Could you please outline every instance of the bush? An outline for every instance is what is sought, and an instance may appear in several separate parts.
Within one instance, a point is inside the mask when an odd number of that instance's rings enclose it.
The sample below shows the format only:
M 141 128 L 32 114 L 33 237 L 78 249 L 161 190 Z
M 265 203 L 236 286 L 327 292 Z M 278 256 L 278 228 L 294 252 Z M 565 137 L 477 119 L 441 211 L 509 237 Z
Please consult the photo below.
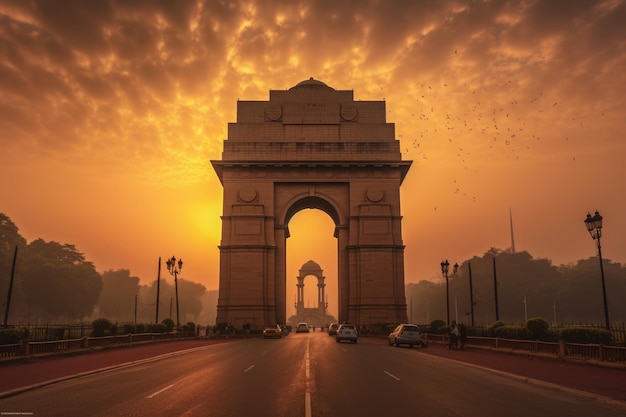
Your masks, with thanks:
M 561 335 L 562 339 L 569 343 L 594 344 L 610 345 L 614 343 L 613 334 L 609 331 L 604 329 L 577 327 L 572 327 L 570 328 L 566 328 L 561 331 Z
M 195 332 L 196 325 L 192 322 L 188 322 L 187 324 L 183 325 L 182 330 L 186 332 Z
M 173 329 L 175 324 L 173 320 L 171 318 L 167 318 L 163 320 L 162 320 L 161 324 L 162 324 L 166 327 L 167 331 L 168 332 L 172 332 Z
M 96 337 L 101 337 L 111 333 L 111 329 L 113 325 L 111 321 L 105 318 L 98 318 L 92 322 L 92 335 Z
M 447 327 L 446 323 L 442 320 L 437 319 L 437 320 L 432 321 L 430 325 L 429 333 L 434 334 L 442 334 L 447 333 Z
M 489 326 L 489 333 L 494 336 L 497 336 L 497 329 L 506 325 L 503 321 L 496 321 Z
M 123 330 L 124 334 L 131 334 L 136 332 L 136 326 L 133 324 L 123 324 Z
M 526 327 L 517 325 L 501 325 L 492 329 L 494 336 L 506 339 L 523 340 L 531 340 L 532 336 Z
M 19 343 L 23 340 L 27 339 L 29 335 L 29 329 L 24 327 L 15 327 L 13 328 L 4 328 L 0 329 L 0 344 L 14 344 Z
M 168 332 L 168 329 L 166 325 L 162 323 L 158 323 L 160 324 L 147 324 L 145 328 L 146 332 L 153 333 L 164 333 Z
M 545 319 L 537 317 L 538 318 L 534 318 L 528 319 L 526 323 L 526 327 L 529 332 L 534 339 L 542 340 L 546 334 L 549 327 L 549 323 Z

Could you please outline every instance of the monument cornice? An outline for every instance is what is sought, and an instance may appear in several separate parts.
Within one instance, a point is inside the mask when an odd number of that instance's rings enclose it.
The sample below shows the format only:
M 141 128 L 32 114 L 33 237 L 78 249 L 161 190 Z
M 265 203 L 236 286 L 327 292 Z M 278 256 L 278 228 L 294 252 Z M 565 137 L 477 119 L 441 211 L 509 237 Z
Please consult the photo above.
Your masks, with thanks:
M 307 171 L 306 177 L 310 179 L 314 178 L 338 180 L 343 177 L 342 172 L 349 173 L 353 176 L 368 178 L 374 177 L 376 171 L 399 172 L 400 182 L 403 181 L 413 161 L 409 160 L 377 161 L 288 161 L 281 160 L 271 161 L 252 161 L 246 160 L 236 161 L 212 160 L 211 163 L 222 184 L 226 170 L 231 178 L 236 176 L 235 171 L 241 171 L 246 173 L 246 178 L 261 178 L 287 179 L 293 175 L 289 173 L 302 175 L 302 171 Z M 387 174 L 384 178 L 390 178 Z

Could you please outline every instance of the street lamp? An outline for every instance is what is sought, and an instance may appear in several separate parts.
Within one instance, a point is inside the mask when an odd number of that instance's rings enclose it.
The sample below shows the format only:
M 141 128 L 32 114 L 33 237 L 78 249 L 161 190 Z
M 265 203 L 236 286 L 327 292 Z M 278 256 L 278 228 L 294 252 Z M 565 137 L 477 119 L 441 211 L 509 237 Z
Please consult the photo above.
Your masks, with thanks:
M 447 324 L 450 325 L 450 318 L 449 295 L 449 274 L 448 276 L 449 270 L 449 264 L 448 260 L 446 260 L 441 262 L 441 268 L 442 274 L 446 280 L 446 302 L 447 320 Z M 458 263 L 454 263 L 453 269 L 452 276 L 457 272 L 458 268 Z
M 177 277 L 182 269 L 183 263 L 182 259 L 179 259 L 176 263 L 176 259 L 173 255 L 166 263 L 167 267 L 169 273 L 174 276 L 175 285 L 176 305 L 176 309 L 177 327 L 180 327 L 179 314 L 179 301 L 178 292 Z
M 585 225 L 593 240 L 597 240 L 597 244 L 601 275 L 605 321 L 606 330 L 610 330 L 610 324 L 608 310 L 605 282 L 602 258 L 601 249 L 601 241 L 600 243 L 602 227 L 602 217 L 597 210 L 593 217 L 589 212 L 584 221 Z

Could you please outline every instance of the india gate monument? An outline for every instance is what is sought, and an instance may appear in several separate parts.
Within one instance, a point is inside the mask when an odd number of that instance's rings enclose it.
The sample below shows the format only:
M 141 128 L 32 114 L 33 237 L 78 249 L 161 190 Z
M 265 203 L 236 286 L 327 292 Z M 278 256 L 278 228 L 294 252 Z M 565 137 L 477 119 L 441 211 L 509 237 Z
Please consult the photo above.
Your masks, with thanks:
M 337 242 L 338 320 L 366 326 L 381 323 L 401 323 L 407 321 L 404 276 L 404 249 L 401 230 L 400 187 L 412 163 L 402 159 L 399 141 L 395 139 L 395 125 L 386 121 L 385 101 L 354 101 L 353 90 L 337 90 L 311 77 L 287 90 L 269 90 L 269 101 L 237 101 L 237 120 L 228 124 L 228 136 L 223 145 L 222 159 L 211 161 L 223 188 L 222 238 L 220 244 L 220 274 L 216 323 L 229 322 L 238 328 L 249 323 L 252 329 L 274 324 L 286 324 L 286 288 L 294 286 L 293 271 L 286 271 L 286 241 L 289 237 L 289 221 L 302 209 L 320 209 L 334 221 L 334 236 Z

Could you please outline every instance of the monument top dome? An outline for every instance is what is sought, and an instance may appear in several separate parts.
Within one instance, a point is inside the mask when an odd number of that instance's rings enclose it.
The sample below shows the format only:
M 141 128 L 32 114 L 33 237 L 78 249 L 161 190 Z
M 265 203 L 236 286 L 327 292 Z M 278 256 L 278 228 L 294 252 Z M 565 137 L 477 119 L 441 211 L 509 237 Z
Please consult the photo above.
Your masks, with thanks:
M 316 87 L 323 87 L 327 88 L 332 89 L 332 87 L 330 87 L 326 84 L 325 83 L 318 80 L 316 80 L 312 77 L 311 77 L 307 80 L 305 80 L 300 82 L 296 85 L 295 86 L 290 88 L 290 90 L 298 88 L 309 87 L 307 88 Z
M 312 260 L 309 260 L 309 261 L 302 265 L 301 271 L 302 270 L 321 270 L 321 269 L 320 265 Z

